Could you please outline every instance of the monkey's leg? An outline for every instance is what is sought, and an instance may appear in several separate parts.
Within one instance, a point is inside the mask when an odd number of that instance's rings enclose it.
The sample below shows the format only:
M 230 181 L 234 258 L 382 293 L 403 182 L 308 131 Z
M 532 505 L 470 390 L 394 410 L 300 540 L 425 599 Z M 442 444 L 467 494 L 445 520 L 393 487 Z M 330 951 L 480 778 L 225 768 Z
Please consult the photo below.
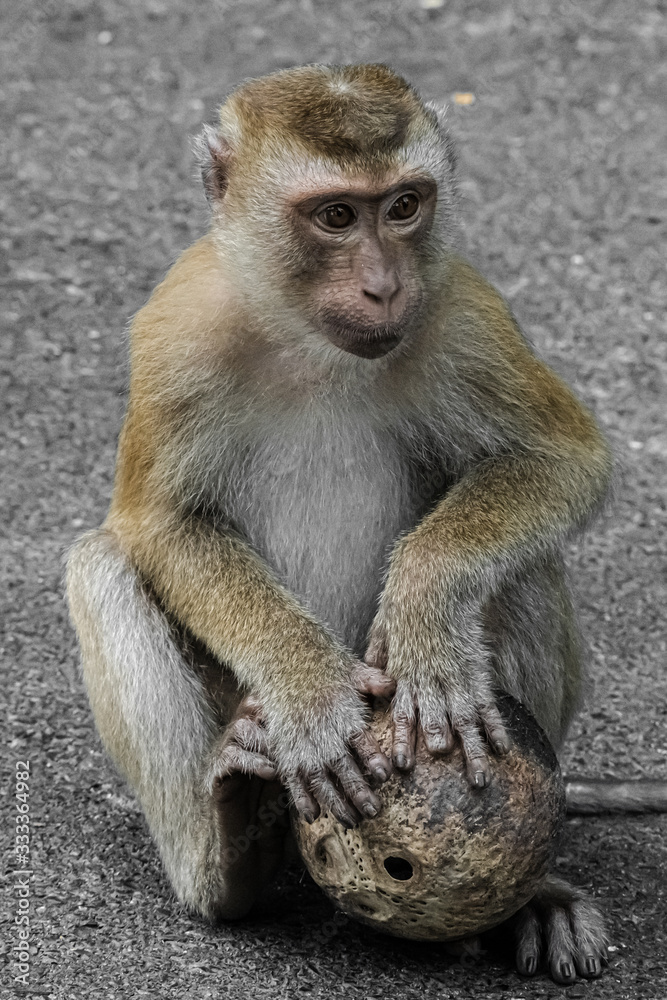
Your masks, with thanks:
M 209 918 L 242 916 L 251 906 L 265 878 L 276 862 L 275 839 L 280 811 L 286 812 L 286 803 L 258 820 L 258 810 L 279 800 L 278 783 L 243 777 L 221 795 L 206 790 L 203 772 L 208 753 L 222 726 L 202 681 L 183 656 L 160 609 L 144 590 L 139 579 L 111 533 L 102 529 L 87 535 L 74 546 L 68 561 L 68 597 L 82 652 L 83 672 L 98 731 L 110 755 L 135 790 L 173 886 L 180 900 Z M 257 862 L 262 852 L 262 832 L 274 824 L 266 864 Z
M 483 611 L 486 644 L 492 653 L 491 663 L 494 680 L 498 687 L 521 701 L 534 716 L 556 748 L 560 746 L 579 701 L 583 674 L 578 630 L 561 555 L 552 554 L 538 565 L 525 569 L 520 576 L 506 583 L 488 602 Z
M 582 676 L 581 661 L 577 629 L 561 558 L 554 555 L 504 587 L 488 604 L 486 621 L 498 686 L 521 700 L 532 712 L 556 747 L 560 745 L 577 704 Z M 606 956 L 607 940 L 602 915 L 583 893 L 559 879 L 548 877 L 543 887 L 512 921 L 518 972 L 532 976 L 545 961 L 552 977 L 557 983 L 570 984 L 579 976 L 591 978 L 599 975 Z
M 566 985 L 575 981 L 578 975 L 585 978 L 598 977 L 607 958 L 607 939 L 603 919 L 597 908 L 578 890 L 561 880 L 551 877 L 546 879 L 543 887 L 529 904 L 523 907 L 512 921 L 516 947 L 516 962 L 518 971 L 525 976 L 534 975 L 543 963 L 547 965 L 551 976 L 556 982 Z

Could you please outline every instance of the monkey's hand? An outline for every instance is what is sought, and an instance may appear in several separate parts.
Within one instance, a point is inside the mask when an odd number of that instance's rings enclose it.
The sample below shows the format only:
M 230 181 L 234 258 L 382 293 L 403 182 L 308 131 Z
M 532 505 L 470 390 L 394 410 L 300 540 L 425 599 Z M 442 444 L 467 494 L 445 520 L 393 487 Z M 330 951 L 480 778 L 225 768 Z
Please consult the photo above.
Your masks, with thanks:
M 490 780 L 489 749 L 501 755 L 509 750 L 510 739 L 495 703 L 489 671 L 483 651 L 462 644 L 435 607 L 429 609 L 429 601 L 414 604 L 414 594 L 404 600 L 389 600 L 386 592 L 372 629 L 365 661 L 368 665 L 387 672 L 396 682 L 396 691 L 391 708 L 393 720 L 393 762 L 399 770 L 410 770 L 414 765 L 417 738 L 422 738 L 425 746 L 434 756 L 452 752 L 458 737 L 465 757 L 467 776 L 472 786 L 483 788 Z
M 353 661 L 348 679 L 296 706 L 287 718 L 267 722 L 270 742 L 281 778 L 290 791 L 297 811 L 310 823 L 317 818 L 321 809 L 328 810 L 346 827 L 354 826 L 363 818 L 377 815 L 381 803 L 370 784 L 386 782 L 391 773 L 391 762 L 366 727 L 363 694 L 390 697 L 394 689 L 394 682 L 382 672 L 358 661 Z

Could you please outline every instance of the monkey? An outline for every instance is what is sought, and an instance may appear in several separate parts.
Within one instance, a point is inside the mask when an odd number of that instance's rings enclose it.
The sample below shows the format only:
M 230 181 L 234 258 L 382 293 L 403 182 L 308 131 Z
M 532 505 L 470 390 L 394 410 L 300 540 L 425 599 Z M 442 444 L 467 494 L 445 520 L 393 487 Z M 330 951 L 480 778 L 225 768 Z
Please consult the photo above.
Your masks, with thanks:
M 312 822 L 323 808 L 348 827 L 379 813 L 380 787 L 394 769 L 410 771 L 418 739 L 436 756 L 461 746 L 471 789 L 484 795 L 494 755 L 508 752 L 509 738 L 495 703 L 499 691 L 509 692 L 531 711 L 555 747 L 560 747 L 582 692 L 582 656 L 563 556 L 564 543 L 589 524 L 607 495 L 613 461 L 592 415 L 528 344 L 504 299 L 456 249 L 455 151 L 442 113 L 385 65 L 303 66 L 245 82 L 222 104 L 217 128 L 206 127 L 196 146 L 212 217 L 209 232 L 183 253 L 131 323 L 129 403 L 120 436 L 110 510 L 102 527 L 83 536 L 68 554 L 67 587 L 89 699 L 102 742 L 139 799 L 171 884 L 182 902 L 209 920 L 243 917 L 290 852 L 289 807 Z M 514 923 L 517 969 L 532 976 L 544 963 L 559 984 L 601 975 L 608 940 L 600 913 L 577 889 L 549 878 Z M 391 696 L 393 743 L 390 760 L 367 731 L 367 699 Z

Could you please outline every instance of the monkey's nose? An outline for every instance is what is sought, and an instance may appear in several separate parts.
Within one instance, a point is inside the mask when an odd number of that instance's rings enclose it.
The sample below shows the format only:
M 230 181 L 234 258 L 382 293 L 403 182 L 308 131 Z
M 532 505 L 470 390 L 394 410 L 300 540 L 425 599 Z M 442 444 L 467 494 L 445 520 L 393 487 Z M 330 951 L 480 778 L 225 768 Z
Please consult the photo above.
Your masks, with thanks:
M 390 319 L 393 305 L 400 291 L 401 287 L 396 271 L 383 269 L 365 272 L 362 287 L 362 293 L 368 307 L 383 319 Z
M 365 274 L 362 289 L 364 296 L 372 301 L 382 305 L 389 305 L 400 289 L 400 284 L 396 272 L 392 270 L 385 271 L 377 271 Z

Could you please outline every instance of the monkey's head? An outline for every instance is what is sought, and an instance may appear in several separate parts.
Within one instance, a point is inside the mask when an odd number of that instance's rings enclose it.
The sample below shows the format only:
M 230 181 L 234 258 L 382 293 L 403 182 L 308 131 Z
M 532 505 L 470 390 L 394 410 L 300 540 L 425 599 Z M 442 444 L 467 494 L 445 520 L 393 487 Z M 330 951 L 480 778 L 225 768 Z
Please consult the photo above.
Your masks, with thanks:
M 442 276 L 442 259 L 452 212 L 454 159 L 450 141 L 435 110 L 425 104 L 405 81 L 383 65 L 329 67 L 316 65 L 293 69 L 248 82 L 233 93 L 221 109 L 219 129 L 206 129 L 199 143 L 205 186 L 214 211 L 213 231 L 222 254 L 236 276 L 251 310 L 260 310 L 264 329 L 276 329 L 284 317 L 296 337 L 306 334 L 362 358 L 377 358 L 391 352 L 415 327 L 427 304 L 429 287 Z

